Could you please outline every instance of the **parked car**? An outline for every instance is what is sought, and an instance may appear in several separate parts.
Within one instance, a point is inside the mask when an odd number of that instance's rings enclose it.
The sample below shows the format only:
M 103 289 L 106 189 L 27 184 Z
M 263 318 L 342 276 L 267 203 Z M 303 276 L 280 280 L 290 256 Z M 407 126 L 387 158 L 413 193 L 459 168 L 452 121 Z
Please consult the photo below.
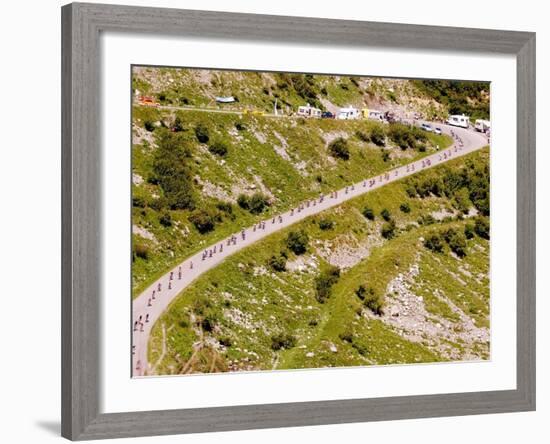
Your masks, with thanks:
M 431 125 L 424 123 L 422 123 L 420 127 L 426 131 L 431 132 L 432 130 L 432 129 Z
M 441 128 L 435 128 L 434 131 L 435 134 L 440 135 L 442 134 L 442 132 Z
M 335 116 L 332 112 L 326 111 L 321 114 L 322 119 L 323 118 L 334 118 Z

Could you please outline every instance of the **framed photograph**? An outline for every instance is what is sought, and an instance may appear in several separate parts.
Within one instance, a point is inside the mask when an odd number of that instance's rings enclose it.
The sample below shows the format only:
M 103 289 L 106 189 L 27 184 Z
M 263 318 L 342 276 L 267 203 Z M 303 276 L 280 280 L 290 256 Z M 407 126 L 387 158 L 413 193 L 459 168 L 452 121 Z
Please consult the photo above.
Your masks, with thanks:
M 535 410 L 535 35 L 531 33 L 76 3 L 62 7 L 63 149 L 62 435 L 75 440 L 340 423 Z

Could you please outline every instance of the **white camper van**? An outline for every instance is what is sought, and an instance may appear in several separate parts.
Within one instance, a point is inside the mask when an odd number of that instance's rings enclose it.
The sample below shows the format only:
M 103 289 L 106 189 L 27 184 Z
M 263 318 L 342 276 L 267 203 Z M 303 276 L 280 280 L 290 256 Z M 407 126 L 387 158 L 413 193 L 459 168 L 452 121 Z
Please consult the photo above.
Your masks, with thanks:
M 466 128 L 470 127 L 469 126 L 469 117 L 464 115 L 452 115 L 448 117 L 447 123 L 450 125 Z
M 321 113 L 322 114 L 321 110 L 312 106 L 308 103 L 307 105 L 303 105 L 298 107 L 298 109 L 297 113 L 299 116 L 306 117 L 321 117 Z
M 490 121 L 481 119 L 477 119 L 474 126 L 477 131 L 484 133 L 486 133 L 490 130 L 491 126 Z
M 357 119 L 360 117 L 360 113 L 358 109 L 351 106 L 349 106 L 340 109 L 337 115 L 337 119 L 344 120 L 352 120 Z

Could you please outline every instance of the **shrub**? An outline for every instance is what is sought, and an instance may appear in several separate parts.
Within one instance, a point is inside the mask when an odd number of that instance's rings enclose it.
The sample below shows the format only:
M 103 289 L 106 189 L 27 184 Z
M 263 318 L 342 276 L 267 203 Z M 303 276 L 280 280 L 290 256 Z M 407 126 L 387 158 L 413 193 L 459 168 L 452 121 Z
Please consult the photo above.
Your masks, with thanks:
M 315 280 L 316 298 L 318 302 L 323 303 L 330 297 L 332 286 L 338 281 L 340 274 L 340 269 L 335 266 L 330 266 L 329 268 L 321 272 L 319 276 L 317 276 Z
M 400 208 L 400 210 L 404 213 L 410 213 L 411 209 L 409 204 L 405 202 L 406 203 L 401 203 Z
M 356 137 L 360 140 L 364 142 L 369 142 L 370 140 L 370 139 L 369 135 L 362 131 L 359 130 L 355 132 Z
M 371 310 L 374 314 L 379 315 L 383 314 L 383 303 L 381 298 L 377 295 L 372 287 L 365 287 L 364 285 L 360 285 L 355 293 L 361 301 L 363 301 L 364 306 Z
M 339 334 L 339 338 L 343 341 L 345 342 L 352 343 L 353 341 L 353 333 L 349 330 L 345 330 L 345 331 Z
M 349 160 L 350 154 L 348 144 L 346 140 L 340 137 L 336 139 L 329 144 L 329 151 L 332 156 L 345 160 Z
M 227 347 L 231 347 L 233 343 L 232 339 L 230 337 L 226 336 L 219 338 L 218 342 L 223 346 Z
M 214 329 L 217 323 L 217 319 L 215 315 L 211 313 L 207 313 L 201 321 L 201 326 L 204 330 L 208 332 L 212 332 Z
M 134 196 L 132 199 L 132 203 L 133 207 L 141 208 L 145 208 L 146 206 L 146 202 L 144 198 L 139 196 Z
M 368 353 L 368 348 L 365 344 L 354 341 L 353 343 L 352 341 L 352 347 L 362 356 L 366 356 Z
M 137 243 L 135 244 L 134 245 L 134 256 L 145 260 L 148 260 L 149 256 L 149 247 L 143 244 Z
M 170 213 L 166 212 L 160 216 L 159 221 L 160 224 L 165 227 L 169 227 L 172 226 L 172 221 Z
M 414 148 L 417 144 L 417 142 L 426 142 L 427 138 L 426 134 L 420 129 L 416 127 L 410 127 L 406 125 L 399 123 L 391 123 L 389 127 L 388 135 L 391 140 L 398 145 L 401 149 Z
M 371 221 L 375 219 L 375 215 L 373 210 L 371 208 L 367 207 L 365 207 L 362 212 L 363 216 L 369 220 L 371 220 Z
M 158 184 L 162 188 L 165 200 L 162 206 L 166 205 L 173 209 L 193 209 L 195 201 L 191 169 L 190 170 L 191 154 L 186 142 L 181 133 L 175 133 L 164 130 L 157 139 L 158 143 L 158 147 L 155 151 L 152 164 L 153 176 L 150 181 Z
M 334 226 L 334 222 L 330 220 L 326 219 L 321 219 L 319 222 L 319 228 L 322 230 L 331 230 Z
M 307 235 L 304 231 L 294 231 L 289 233 L 286 240 L 286 244 L 289 249 L 297 255 L 304 254 L 307 250 L 309 239 Z
M 144 122 L 144 128 L 149 132 L 153 132 L 155 129 L 155 124 L 153 121 L 147 120 L 145 121 Z
M 229 202 L 221 201 L 217 203 L 216 204 L 216 208 L 221 211 L 228 214 L 232 214 L 233 212 L 233 207 L 231 203 Z
M 370 134 L 370 141 L 374 144 L 378 146 L 385 146 L 386 142 L 386 135 L 384 129 L 380 126 L 377 125 L 372 128 Z
M 388 240 L 389 240 L 395 237 L 395 232 L 396 226 L 394 221 L 390 219 L 390 221 L 383 224 L 381 228 L 381 233 L 382 237 Z
M 206 143 L 208 142 L 210 137 L 208 128 L 204 125 L 204 124 L 200 123 L 195 127 L 195 135 L 197 139 L 200 143 Z
M 249 196 L 242 194 L 238 196 L 237 202 L 240 207 L 248 211 L 253 214 L 258 214 L 262 212 L 269 204 L 268 198 L 261 193 L 256 193 L 251 196 Z
M 277 256 L 274 255 L 270 257 L 268 261 L 268 265 L 275 271 L 280 272 L 286 271 L 286 259 L 285 257 L 281 255 Z
M 213 215 L 206 210 L 200 209 L 192 213 L 189 217 L 189 221 L 195 226 L 199 233 L 204 234 L 213 230 L 215 226 L 215 219 Z
M 215 141 L 208 146 L 208 149 L 211 153 L 219 156 L 222 157 L 226 156 L 228 151 L 228 147 L 226 143 L 222 141 Z
M 438 253 L 443 251 L 443 242 L 441 238 L 438 234 L 430 234 L 424 241 L 424 246 L 430 250 Z
M 245 131 L 247 128 L 245 124 L 241 122 L 236 122 L 235 124 L 235 128 L 239 131 Z
M 450 248 L 457 256 L 462 257 L 466 256 L 466 238 L 464 234 L 460 232 L 453 230 L 452 234 L 446 239 Z
M 475 235 L 474 226 L 473 224 L 466 224 L 464 228 L 464 233 L 466 238 L 468 239 L 472 239 L 474 236 Z
M 476 234 L 480 237 L 485 239 L 489 239 L 490 237 L 490 226 L 488 218 L 482 217 L 478 217 L 475 221 L 474 230 Z
M 384 208 L 380 213 L 383 219 L 388 222 L 391 220 L 391 214 L 388 209 Z
M 272 350 L 277 351 L 283 349 L 288 349 L 293 348 L 296 344 L 296 339 L 293 335 L 282 333 L 283 334 L 278 334 L 271 337 L 271 346 Z
M 431 225 L 435 223 L 436 221 L 434 217 L 430 214 L 426 215 L 421 215 L 418 219 L 417 221 L 419 225 Z
M 383 149 L 381 150 L 381 154 L 383 162 L 388 162 L 391 158 L 390 154 L 387 150 Z

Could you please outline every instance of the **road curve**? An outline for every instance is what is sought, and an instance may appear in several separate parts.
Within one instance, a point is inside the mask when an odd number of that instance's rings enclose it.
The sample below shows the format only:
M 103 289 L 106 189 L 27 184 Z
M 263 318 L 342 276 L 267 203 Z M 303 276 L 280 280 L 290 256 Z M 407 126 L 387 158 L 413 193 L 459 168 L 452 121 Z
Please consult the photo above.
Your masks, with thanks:
M 152 327 L 176 296 L 199 276 L 216 266 L 229 256 L 262 239 L 305 218 L 341 204 L 346 201 L 400 179 L 475 151 L 488 144 L 486 135 L 466 129 L 437 124 L 443 132 L 450 135 L 452 130 L 455 135 L 452 146 L 405 165 L 390 170 L 339 190 L 302 203 L 296 208 L 258 223 L 222 240 L 187 258 L 158 279 L 138 296 L 132 303 L 132 377 L 147 376 L 151 369 L 147 356 L 148 343 Z M 206 258 L 202 259 L 206 251 Z

